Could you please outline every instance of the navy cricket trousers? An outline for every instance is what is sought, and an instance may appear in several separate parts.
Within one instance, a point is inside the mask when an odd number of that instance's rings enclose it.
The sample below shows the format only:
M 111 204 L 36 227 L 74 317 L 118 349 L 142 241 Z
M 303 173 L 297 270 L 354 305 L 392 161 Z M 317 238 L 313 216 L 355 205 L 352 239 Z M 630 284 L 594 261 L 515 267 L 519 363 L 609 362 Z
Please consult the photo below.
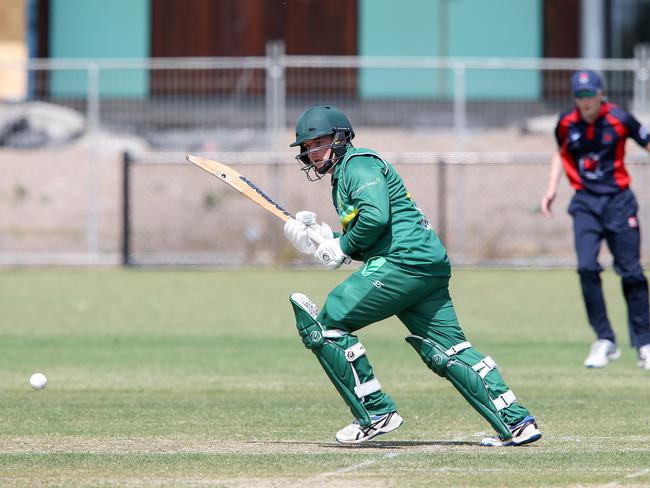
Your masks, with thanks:
M 640 232 L 637 218 L 638 204 L 632 191 L 627 189 L 612 195 L 599 195 L 583 190 L 577 191 L 571 201 L 568 211 L 573 217 L 573 225 L 578 267 L 584 301 L 589 321 L 599 339 L 606 339 L 616 342 L 615 335 L 607 315 L 600 276 L 602 269 L 597 258 L 604 238 L 614 259 L 613 268 L 621 278 L 623 292 L 627 306 L 630 343 L 634 348 L 650 343 L 650 322 L 648 296 L 648 283 L 640 262 Z

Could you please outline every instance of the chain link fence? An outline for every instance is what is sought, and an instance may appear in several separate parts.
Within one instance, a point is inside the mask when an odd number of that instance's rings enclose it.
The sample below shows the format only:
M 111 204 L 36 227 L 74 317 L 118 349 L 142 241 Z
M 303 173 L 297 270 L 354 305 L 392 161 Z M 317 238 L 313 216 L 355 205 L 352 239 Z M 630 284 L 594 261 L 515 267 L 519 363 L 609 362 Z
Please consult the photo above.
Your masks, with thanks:
M 571 194 L 568 188 L 557 197 L 555 219 L 544 219 L 539 211 L 539 198 L 548 173 L 548 159 L 542 154 L 474 153 L 387 153 L 381 154 L 393 164 L 404 180 L 408 190 L 443 240 L 454 263 L 472 265 L 537 266 L 569 266 L 574 262 L 571 220 L 565 211 Z M 231 188 L 184 160 L 184 154 L 161 153 L 127 154 L 124 160 L 124 222 L 122 243 L 124 263 L 132 265 L 244 265 L 248 264 L 303 265 L 315 264 L 310 257 L 298 254 L 282 236 L 282 222 Z M 305 209 L 317 211 L 320 218 L 337 228 L 337 216 L 333 209 L 329 181 L 308 182 L 295 162 L 288 162 L 284 153 L 205 153 L 204 157 L 221 158 L 290 212 Z M 631 171 L 641 189 L 650 179 L 650 165 L 631 163 Z M 640 200 L 642 209 L 650 204 L 649 197 L 642 193 Z M 649 239 L 643 239 L 645 251 L 650 251 Z
M 15 104 L 39 101 L 74 110 L 84 116 L 86 131 L 102 129 L 117 134 L 141 135 L 154 149 L 173 150 L 196 144 L 214 143 L 215 132 L 258 130 L 272 132 L 291 127 L 304 108 L 315 103 L 330 103 L 344 107 L 356 125 L 367 127 L 394 127 L 419 129 L 452 129 L 455 133 L 514 125 L 523 126 L 531 118 L 557 114 L 571 103 L 569 80 L 573 70 L 580 68 L 599 69 L 604 75 L 608 97 L 622 106 L 642 114 L 650 113 L 650 48 L 640 45 L 635 59 L 582 60 L 572 59 L 521 59 L 327 56 L 286 56 L 282 44 L 270 43 L 265 57 L 61 60 L 57 59 L 32 60 L 26 65 L 15 66 L 0 63 L 0 75 L 19 70 L 28 72 L 27 98 Z
M 271 44 L 265 57 L 239 58 L 111 60 L 32 60 L 25 66 L 0 65 L 0 71 L 27 70 L 27 98 L 0 104 L 0 240 L 0 264 L 48 263 L 117 264 L 125 257 L 131 263 L 239 264 L 244 263 L 307 263 L 284 244 L 278 222 L 183 161 L 186 152 L 198 152 L 236 167 L 291 210 L 320 209 L 327 221 L 335 221 L 327 185 L 304 182 L 287 148 L 296 118 L 309 104 L 326 103 L 336 104 L 348 114 L 357 132 L 356 144 L 378 150 L 400 170 L 412 194 L 444 238 L 452 257 L 459 263 L 560 264 L 573 262 L 570 222 L 564 212 L 570 192 L 567 188 L 556 205 L 557 219 L 547 221 L 537 213 L 538 200 L 546 184 L 548 159 L 554 148 L 552 130 L 559 112 L 570 108 L 569 78 L 576 68 L 595 68 L 604 73 L 608 97 L 650 125 L 650 62 L 645 49 L 633 60 L 384 58 L 285 56 L 281 45 Z M 644 218 L 647 157 L 631 150 L 631 171 Z M 131 152 L 129 209 L 131 236 L 125 246 L 123 152 Z

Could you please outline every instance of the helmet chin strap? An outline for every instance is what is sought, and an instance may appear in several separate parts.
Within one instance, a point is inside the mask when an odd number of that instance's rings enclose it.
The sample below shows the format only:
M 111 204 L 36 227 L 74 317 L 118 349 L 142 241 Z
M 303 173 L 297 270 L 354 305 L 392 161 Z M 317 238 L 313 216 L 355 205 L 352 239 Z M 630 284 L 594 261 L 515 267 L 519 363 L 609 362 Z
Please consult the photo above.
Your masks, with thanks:
M 302 152 L 296 158 L 301 164 L 301 170 L 304 171 L 306 176 L 309 181 L 318 181 L 332 169 L 345 154 L 347 144 L 349 143 L 349 138 L 344 131 L 338 131 L 334 133 L 333 141 L 324 154 L 320 168 L 317 168 L 315 164 L 311 161 L 309 154 L 314 151 L 322 149 L 322 147 L 316 148 L 312 150 L 307 150 L 301 145 Z
M 332 168 L 337 161 L 338 157 L 334 155 L 331 146 L 326 152 L 323 160 L 323 164 L 320 168 L 316 168 L 314 171 L 320 175 L 324 175 L 328 173 Z

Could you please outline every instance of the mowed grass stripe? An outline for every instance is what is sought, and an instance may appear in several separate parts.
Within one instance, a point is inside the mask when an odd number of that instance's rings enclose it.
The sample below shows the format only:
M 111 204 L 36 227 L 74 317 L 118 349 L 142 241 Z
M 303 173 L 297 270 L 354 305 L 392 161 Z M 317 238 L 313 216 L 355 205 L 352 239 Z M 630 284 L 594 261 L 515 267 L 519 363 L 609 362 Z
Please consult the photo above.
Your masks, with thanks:
M 650 402 L 650 375 L 636 367 L 634 351 L 626 346 L 626 315 L 617 278 L 611 272 L 603 275 L 609 311 L 623 349 L 623 357 L 604 370 L 587 370 L 581 366 L 592 337 L 585 320 L 577 278 L 573 270 L 532 271 L 456 270 L 451 293 L 466 334 L 479 350 L 493 357 L 517 396 L 536 414 L 545 437 L 540 443 L 520 449 L 486 449 L 477 443 L 491 429 L 444 380 L 431 373 L 403 340 L 408 331 L 394 318 L 358 332 L 381 382 L 396 400 L 406 424 L 397 431 L 361 448 L 344 448 L 333 443 L 333 433 L 352 419 L 310 352 L 305 350 L 296 334 L 288 296 L 293 291 L 305 292 L 320 304 L 331 287 L 346 276 L 346 272 L 255 270 L 227 271 L 182 271 L 97 269 L 0 270 L 0 468 L 3 486 L 320 486 L 427 486 L 433 483 L 451 486 L 543 486 L 650 485 L 650 427 L 647 419 Z M 49 377 L 48 389 L 34 393 L 26 383 L 30 373 L 39 370 Z

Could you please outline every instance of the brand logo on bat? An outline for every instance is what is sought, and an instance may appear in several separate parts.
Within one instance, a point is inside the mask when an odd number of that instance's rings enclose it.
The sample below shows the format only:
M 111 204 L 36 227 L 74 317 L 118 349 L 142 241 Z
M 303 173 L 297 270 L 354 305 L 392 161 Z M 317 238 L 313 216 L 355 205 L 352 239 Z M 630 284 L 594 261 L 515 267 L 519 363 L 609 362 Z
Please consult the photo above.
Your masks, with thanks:
M 243 181 L 253 189 L 268 202 L 274 206 L 286 215 L 291 217 L 291 214 L 279 205 L 276 203 L 261 190 L 253 183 L 251 181 L 240 175 L 240 179 Z

